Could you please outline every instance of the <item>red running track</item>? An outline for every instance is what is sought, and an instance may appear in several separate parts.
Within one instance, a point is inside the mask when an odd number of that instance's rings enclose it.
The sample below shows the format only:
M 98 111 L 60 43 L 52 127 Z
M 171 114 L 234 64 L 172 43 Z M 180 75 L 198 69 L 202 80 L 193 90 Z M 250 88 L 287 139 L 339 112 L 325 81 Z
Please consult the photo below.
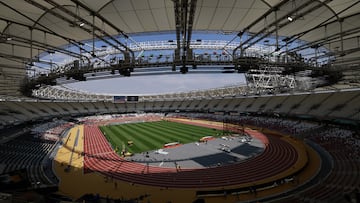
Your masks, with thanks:
M 104 175 L 120 180 L 136 184 L 173 188 L 201 188 L 220 187 L 244 184 L 262 180 L 278 174 L 290 168 L 296 163 L 298 156 L 296 149 L 290 144 L 275 136 L 266 136 L 259 132 L 255 131 L 249 131 L 250 134 L 266 143 L 264 151 L 260 155 L 250 158 L 245 161 L 229 165 L 211 168 L 195 169 L 182 169 L 178 171 L 174 168 L 164 168 L 153 166 L 149 166 L 138 163 L 125 160 L 113 151 L 110 145 L 97 126 L 93 126 L 85 125 L 84 131 L 85 135 L 84 144 L 84 170 L 89 171 L 98 172 Z

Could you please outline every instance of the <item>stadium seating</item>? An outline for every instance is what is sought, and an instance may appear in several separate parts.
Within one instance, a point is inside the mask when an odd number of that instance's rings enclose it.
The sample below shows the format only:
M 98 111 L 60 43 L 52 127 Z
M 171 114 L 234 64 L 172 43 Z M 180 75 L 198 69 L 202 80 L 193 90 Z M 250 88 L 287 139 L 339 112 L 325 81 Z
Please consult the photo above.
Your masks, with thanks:
M 298 95 L 286 96 L 286 98 L 284 99 L 282 104 L 279 110 L 279 112 L 288 112 L 293 109 L 296 105 L 300 105 L 303 100 L 309 95 L 305 94 L 301 94 L 303 95 Z
M 43 102 L 44 104 L 49 106 L 52 110 L 52 111 L 57 112 L 58 115 L 64 115 L 62 116 L 69 115 L 69 112 L 61 107 L 57 104 L 59 102 Z
M 177 108 L 180 110 L 185 111 L 189 109 L 199 109 L 199 103 L 202 101 L 198 100 L 183 100 L 182 102 L 181 100 L 180 106 Z
M 263 112 L 278 112 L 282 105 L 286 97 L 284 96 L 275 96 L 273 97 L 269 97 L 265 104 L 261 110 Z
M 288 116 L 295 115 L 305 115 L 322 118 L 324 117 L 331 118 L 359 119 L 359 111 L 356 104 L 360 102 L 360 97 L 358 91 L 343 91 L 316 93 L 273 95 L 269 95 L 245 97 L 234 98 L 214 99 L 207 98 L 190 100 L 154 101 L 140 101 L 136 103 L 116 103 L 99 101 L 80 103 L 55 101 L 57 102 L 45 101 L 8 100 L 0 101 L 4 104 L 2 109 L 0 109 L 0 113 L 14 118 L 9 120 L 20 123 L 26 121 L 48 118 L 60 115 L 64 116 L 69 115 L 75 116 L 79 115 L 96 113 L 101 114 L 112 112 L 113 113 L 144 112 L 171 111 L 177 110 L 190 112 L 193 111 L 209 111 L 213 112 L 217 111 L 230 112 L 250 112 L 255 113 L 259 112 L 284 114 Z
M 237 107 L 235 107 L 239 104 L 239 100 L 235 99 L 232 99 L 227 103 L 222 106 L 224 107 L 223 110 L 227 112 L 235 112 L 237 111 Z
M 360 103 L 360 95 L 354 92 L 348 92 L 350 93 L 346 93 L 346 96 L 350 99 L 347 101 L 340 101 L 343 100 L 343 95 L 337 95 L 336 99 L 337 100 L 333 101 L 331 108 L 333 108 L 340 105 L 343 108 L 334 109 L 330 112 L 329 116 L 334 117 L 342 117 L 343 115 L 347 115 L 351 117 L 351 115 L 356 115 L 356 111 L 352 108 Z M 354 117 L 351 119 L 358 120 L 359 118 Z
M 289 119 L 288 116 L 300 116 L 304 115 L 321 119 L 349 119 L 360 120 L 359 109 L 360 95 L 358 91 L 346 90 L 348 91 L 332 91 L 319 93 L 290 94 L 258 96 L 216 99 L 205 98 L 200 100 L 139 101 L 138 103 L 116 104 L 109 102 L 97 101 L 81 103 L 76 103 L 60 101 L 38 101 L 30 99 L 16 99 L 8 97 L 0 102 L 0 129 L 30 121 L 36 121 L 58 117 L 77 116 L 86 114 L 123 113 L 132 112 L 181 111 L 173 115 L 181 115 L 181 112 L 209 111 L 216 112 L 225 112 L 225 118 L 229 120 L 239 118 L 236 122 L 261 127 L 270 128 L 284 133 L 306 138 L 322 146 L 333 157 L 334 167 L 329 176 L 314 187 L 300 193 L 298 200 L 303 201 L 319 200 L 324 201 L 337 201 L 353 191 L 360 183 L 359 160 L 352 157 L 359 157 L 359 135 L 354 133 L 350 136 L 343 137 L 335 131 L 327 131 L 327 127 L 334 130 L 334 126 L 325 127 L 321 124 Z M 150 174 L 146 166 L 124 161 L 111 151 L 107 156 L 97 154 L 85 157 L 86 166 L 88 171 L 98 171 L 105 175 L 135 183 L 146 180 L 144 184 L 160 186 L 167 184 L 171 187 L 193 187 L 200 185 L 210 187 L 230 184 L 245 184 L 248 179 L 241 177 L 239 171 L 239 181 L 235 182 L 229 178 L 236 170 L 248 172 L 250 178 L 255 178 L 248 171 L 256 171 L 259 178 L 269 177 L 260 169 L 254 169 L 250 163 L 247 167 L 238 165 L 239 169 L 230 168 L 220 172 L 214 168 L 210 174 L 220 177 L 213 180 L 204 180 L 209 177 L 201 176 L 199 171 L 182 171 L 181 173 L 169 171 L 163 176 L 155 172 L 163 172 L 161 168 L 149 167 Z M 293 156 L 292 151 L 276 140 L 270 140 L 274 146 L 266 149 L 265 158 L 261 159 L 262 155 L 258 157 L 258 162 L 268 169 L 267 174 L 277 174 L 289 166 L 279 163 L 293 163 L 287 160 Z M 35 182 L 47 182 L 41 174 L 42 167 L 32 167 L 40 162 L 36 156 L 30 158 L 26 161 L 23 155 L 18 154 L 13 151 L 17 158 L 11 161 L 8 155 L 1 157 L 0 169 L 5 172 L 22 167 L 32 170 L 31 174 L 35 174 L 31 179 Z M 198 114 L 190 114 L 186 113 L 181 116 L 198 117 L 204 119 L 223 121 L 224 117 L 220 115 Z M 271 157 L 277 157 L 275 161 L 279 161 L 276 168 L 265 161 Z M 274 116 L 273 118 L 265 117 L 254 117 L 249 115 L 259 112 Z M 29 145 L 31 153 L 37 153 L 34 147 L 43 145 Z M 119 118 L 119 122 L 130 121 L 130 118 Z M 241 113 L 234 116 L 228 115 L 231 111 Z M 319 136 L 310 136 L 312 131 L 317 132 Z M 108 151 L 108 144 L 102 144 L 103 148 Z M 97 136 L 93 135 L 94 142 L 99 142 Z M 98 152 L 104 150 L 100 148 L 93 152 Z M 332 135 L 331 140 L 325 134 Z M 123 163 L 119 169 L 118 163 Z M 100 155 L 100 160 L 95 157 Z M 90 155 L 92 151 L 88 148 Z M 338 146 L 342 146 L 341 150 Z
M 55 146 L 55 142 L 51 141 L 46 141 L 39 138 L 34 138 L 30 135 L 23 135 L 5 144 L 1 144 L 0 150 L 1 152 L 0 163 L 6 165 L 0 173 L 5 173 L 21 169 L 26 169 L 28 176 L 30 182 L 36 186 L 47 185 L 52 185 L 57 183 L 52 181 L 53 179 L 46 176 L 44 171 L 49 169 L 49 165 L 43 164 L 44 159 L 51 153 Z
M 360 164 L 359 160 L 360 144 L 358 135 L 354 135 L 351 131 L 335 128 L 330 126 L 316 133 L 308 133 L 306 137 L 322 146 L 327 152 L 329 152 L 333 159 L 333 166 L 330 174 L 326 179 L 322 180 L 315 186 L 300 194 L 298 200 L 303 201 L 339 202 L 344 201 L 345 196 L 355 191 L 360 186 Z

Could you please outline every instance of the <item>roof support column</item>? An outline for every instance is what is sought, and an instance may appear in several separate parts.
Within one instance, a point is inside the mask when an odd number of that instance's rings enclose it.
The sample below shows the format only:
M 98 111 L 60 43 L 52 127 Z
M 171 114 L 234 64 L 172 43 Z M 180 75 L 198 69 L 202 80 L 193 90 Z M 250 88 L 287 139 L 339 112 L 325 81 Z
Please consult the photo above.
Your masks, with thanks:
M 276 28 L 275 27 L 276 31 L 276 47 L 275 51 L 279 51 L 279 41 L 278 39 L 279 37 L 278 32 L 279 28 L 278 24 L 279 25 L 278 18 L 278 14 L 277 10 L 278 12 L 277 8 L 274 12 L 275 16 Z
M 343 35 L 344 35 L 343 30 L 343 24 L 344 20 L 343 19 L 339 19 L 340 27 L 340 34 L 341 46 L 341 50 L 342 54 L 344 50 Z
M 92 29 L 92 38 L 93 36 L 92 43 L 92 56 L 95 57 L 95 27 L 93 26 Z M 95 24 L 95 17 L 96 16 L 92 15 L 92 21 L 93 25 Z
M 33 30 L 34 29 L 30 28 L 30 58 L 29 56 L 30 60 L 30 65 L 33 66 L 33 57 L 32 59 L 33 51 L 33 41 L 32 43 L 33 39 Z
M 192 30 L 195 13 L 196 6 L 197 0 L 190 0 L 190 4 L 188 0 L 174 0 L 175 21 L 176 25 L 176 32 L 177 48 L 174 54 L 175 55 L 174 60 L 173 71 L 175 71 L 176 64 L 181 64 L 182 67 L 180 69 L 181 73 L 185 73 L 188 72 L 188 68 L 186 66 L 189 61 L 193 59 L 192 49 L 190 49 L 191 38 L 192 34 Z
M 187 16 L 188 10 L 187 12 L 188 6 L 188 0 L 182 0 L 181 3 L 181 16 L 182 28 L 181 32 L 182 36 L 182 53 L 181 57 L 182 65 L 181 70 L 180 68 L 181 73 L 185 73 L 189 71 L 188 70 L 186 66 L 187 59 L 186 55 L 187 51 L 186 41 L 187 37 L 187 20 L 188 14 Z
M 181 34 L 181 26 L 180 5 L 180 0 L 174 0 L 174 7 L 175 17 L 176 35 L 176 41 L 177 47 L 174 52 L 174 60 L 173 71 L 177 70 L 176 69 L 176 65 L 180 60 L 180 52 L 181 46 L 180 42 Z

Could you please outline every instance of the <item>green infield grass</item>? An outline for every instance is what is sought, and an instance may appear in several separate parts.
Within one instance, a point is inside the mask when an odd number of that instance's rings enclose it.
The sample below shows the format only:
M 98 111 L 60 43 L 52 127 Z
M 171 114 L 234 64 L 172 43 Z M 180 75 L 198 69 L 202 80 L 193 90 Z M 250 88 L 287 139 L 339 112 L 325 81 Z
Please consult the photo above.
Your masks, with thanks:
M 133 154 L 163 148 L 164 144 L 175 142 L 179 142 L 180 144 L 184 144 L 199 141 L 199 139 L 205 136 L 212 136 L 217 137 L 222 135 L 222 131 L 214 129 L 191 125 L 166 121 L 160 121 L 156 122 L 134 123 L 116 125 L 100 126 L 100 129 L 115 150 L 120 154 L 124 147 L 129 152 Z M 132 145 L 128 143 L 132 141 Z

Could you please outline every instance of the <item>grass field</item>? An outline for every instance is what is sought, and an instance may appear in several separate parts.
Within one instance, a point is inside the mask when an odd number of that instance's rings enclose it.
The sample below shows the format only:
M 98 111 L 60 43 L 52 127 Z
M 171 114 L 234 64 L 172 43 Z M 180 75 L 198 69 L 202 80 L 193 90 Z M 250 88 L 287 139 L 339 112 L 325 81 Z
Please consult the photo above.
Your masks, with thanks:
M 179 142 L 183 144 L 199 141 L 199 139 L 205 136 L 220 136 L 222 133 L 222 131 L 209 128 L 178 123 L 174 122 L 164 121 L 160 121 L 156 122 L 136 123 L 105 126 L 100 126 L 101 130 L 108 140 L 112 145 L 114 149 L 118 147 L 120 153 L 124 145 L 128 151 L 134 154 L 157 149 L 163 148 L 163 144 L 174 142 Z M 128 141 L 133 141 L 133 146 L 127 146 Z

